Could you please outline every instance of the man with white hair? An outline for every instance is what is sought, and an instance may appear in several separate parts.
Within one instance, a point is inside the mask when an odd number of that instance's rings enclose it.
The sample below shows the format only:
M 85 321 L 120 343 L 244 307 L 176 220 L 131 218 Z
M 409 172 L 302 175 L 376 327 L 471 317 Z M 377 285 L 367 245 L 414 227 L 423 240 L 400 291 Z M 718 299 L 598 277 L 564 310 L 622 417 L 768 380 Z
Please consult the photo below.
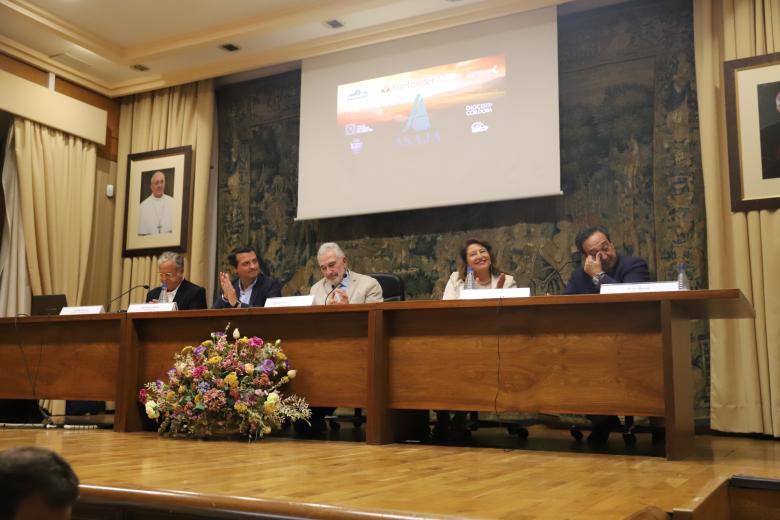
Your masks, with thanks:
M 147 302 L 160 303 L 176 302 L 178 310 L 207 309 L 206 293 L 204 288 L 190 282 L 184 278 L 184 256 L 175 252 L 165 251 L 158 258 L 158 268 L 161 284 L 165 284 L 167 294 L 164 302 L 160 302 L 160 297 L 162 285 L 149 291 L 147 295 Z
M 156 171 L 152 176 L 150 182 L 151 194 L 145 199 L 141 203 L 139 207 L 139 214 L 138 235 L 144 235 L 167 234 L 172 232 L 173 198 L 165 193 L 166 178 L 164 172 L 160 171 Z
M 314 305 L 343 305 L 353 303 L 375 303 L 383 301 L 382 288 L 374 278 L 349 270 L 346 256 L 341 248 L 335 242 L 329 242 L 321 245 L 318 251 L 317 258 L 323 278 L 311 287 L 310 294 L 314 296 Z M 325 418 L 333 413 L 336 408 L 328 407 L 313 407 L 309 423 L 302 421 L 297 421 L 294 425 L 296 432 L 303 435 L 320 434 L 325 430 Z
M 360 303 L 375 303 L 383 301 L 382 288 L 374 278 L 349 270 L 346 256 L 341 248 L 335 242 L 329 242 L 321 245 L 318 252 L 317 259 L 323 278 L 311 287 L 310 294 L 314 296 L 314 305 L 326 305 Z

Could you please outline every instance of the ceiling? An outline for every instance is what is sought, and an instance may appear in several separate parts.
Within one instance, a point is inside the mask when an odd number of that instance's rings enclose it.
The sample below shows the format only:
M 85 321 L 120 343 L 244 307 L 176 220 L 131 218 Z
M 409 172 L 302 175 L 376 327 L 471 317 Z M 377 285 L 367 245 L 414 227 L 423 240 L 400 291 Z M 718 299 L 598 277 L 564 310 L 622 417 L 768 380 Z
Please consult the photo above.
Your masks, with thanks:
M 0 0 L 0 51 L 110 97 L 115 97 L 193 81 L 239 73 L 298 61 L 304 58 L 542 7 L 567 3 L 572 0 L 222 0 Z M 334 29 L 325 24 L 329 20 L 339 20 L 344 27 Z M 226 43 L 239 47 L 239 51 L 227 52 L 221 48 Z M 615 3 L 609 0 L 586 0 L 591 4 Z M 136 70 L 135 65 L 142 65 L 149 70 Z

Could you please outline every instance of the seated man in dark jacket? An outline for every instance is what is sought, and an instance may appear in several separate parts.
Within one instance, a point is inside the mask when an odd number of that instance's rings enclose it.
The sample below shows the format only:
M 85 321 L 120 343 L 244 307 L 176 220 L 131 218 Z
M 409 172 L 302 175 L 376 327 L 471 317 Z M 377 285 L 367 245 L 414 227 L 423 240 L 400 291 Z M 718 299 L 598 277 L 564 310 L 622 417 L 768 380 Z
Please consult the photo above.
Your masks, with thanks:
M 645 282 L 649 281 L 648 265 L 643 259 L 629 256 L 619 256 L 606 230 L 599 227 L 590 227 L 581 231 L 574 240 L 577 248 L 583 255 L 583 266 L 578 268 L 572 273 L 571 277 L 564 290 L 564 294 L 578 294 L 599 293 L 601 284 L 628 283 Z
M 227 273 L 221 272 L 219 278 L 221 289 L 215 300 L 213 308 L 264 307 L 267 297 L 281 297 L 281 288 L 278 282 L 265 275 L 261 272 L 258 258 L 255 250 L 250 247 L 240 247 L 233 250 L 228 257 L 228 261 L 237 275 L 236 280 L 232 281 Z
M 162 285 L 149 291 L 146 298 L 147 302 L 159 303 L 176 302 L 178 310 L 207 309 L 206 293 L 204 288 L 190 282 L 184 278 L 184 256 L 178 253 L 167 251 L 158 256 L 158 269 L 161 283 L 166 285 L 166 295 L 165 302 L 160 302 L 160 297 Z
M 579 232 L 575 239 L 576 248 L 583 254 L 583 266 L 576 269 L 572 274 L 564 290 L 564 294 L 586 294 L 599 293 L 601 284 L 612 283 L 636 283 L 649 281 L 648 265 L 645 260 L 635 257 L 618 255 L 607 231 L 600 227 L 589 227 Z M 611 430 L 621 424 L 617 416 L 588 415 L 593 425 L 592 432 L 587 439 L 592 443 L 605 443 L 608 439 Z

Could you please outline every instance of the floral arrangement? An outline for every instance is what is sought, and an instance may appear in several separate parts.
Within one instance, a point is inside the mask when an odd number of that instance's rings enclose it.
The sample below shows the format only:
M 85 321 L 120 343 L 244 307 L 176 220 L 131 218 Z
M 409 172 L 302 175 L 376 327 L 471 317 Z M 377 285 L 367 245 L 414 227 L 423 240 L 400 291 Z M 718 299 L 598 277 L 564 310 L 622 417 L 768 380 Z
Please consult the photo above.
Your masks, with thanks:
M 279 389 L 296 376 L 296 371 L 292 370 L 279 340 L 268 344 L 258 337 L 241 337 L 239 330 L 234 330 L 232 343 L 227 336 L 230 323 L 223 332 L 212 333 L 211 338 L 196 347 L 188 346 L 174 356 L 174 367 L 169 370 L 167 383 L 160 380 L 146 383 L 138 394 L 149 418 L 160 420 L 159 433 L 175 436 L 201 438 L 224 433 L 241 433 L 253 439 L 261 438 L 279 428 L 285 420 L 308 420 L 311 414 L 305 399 L 292 395 L 284 398 Z

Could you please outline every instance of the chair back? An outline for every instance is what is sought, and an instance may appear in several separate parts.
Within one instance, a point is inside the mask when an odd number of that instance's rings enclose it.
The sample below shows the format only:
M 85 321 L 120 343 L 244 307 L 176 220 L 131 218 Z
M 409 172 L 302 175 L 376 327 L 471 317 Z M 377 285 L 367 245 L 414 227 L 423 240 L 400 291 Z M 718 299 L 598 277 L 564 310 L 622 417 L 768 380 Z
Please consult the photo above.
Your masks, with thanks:
M 389 273 L 371 273 L 367 275 L 376 279 L 382 288 L 384 301 L 405 301 L 405 293 L 403 280 L 396 275 Z

